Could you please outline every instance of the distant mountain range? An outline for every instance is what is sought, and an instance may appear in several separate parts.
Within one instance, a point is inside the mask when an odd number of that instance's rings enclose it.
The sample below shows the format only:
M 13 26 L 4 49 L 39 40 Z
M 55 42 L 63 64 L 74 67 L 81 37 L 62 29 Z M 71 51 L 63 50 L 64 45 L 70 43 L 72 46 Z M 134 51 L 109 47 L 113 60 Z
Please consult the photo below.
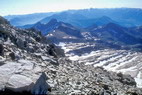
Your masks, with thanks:
M 29 26 L 33 26 L 31 24 L 33 24 L 39 22 L 43 23 L 47 23 L 52 19 L 57 19 L 58 21 L 62 21 L 66 23 L 69 23 L 75 26 L 80 27 L 86 27 L 90 26 L 94 24 L 98 25 L 102 25 L 110 23 L 110 22 L 119 24 L 119 25 L 127 27 L 131 27 L 138 26 L 142 25 L 142 17 L 141 19 L 142 13 L 142 9 L 132 8 L 104 8 L 100 9 L 93 8 L 89 9 L 75 10 L 70 10 L 57 13 L 50 13 L 34 14 L 26 15 L 10 16 L 6 16 L 4 17 L 10 21 L 12 25 L 17 26 L 23 26 L 25 25 L 29 27 Z M 26 25 L 29 24 L 30 24 L 30 25 Z
M 35 14 L 21 16 L 17 16 L 17 18 L 19 17 L 20 19 L 25 18 L 25 21 L 27 17 L 27 21 L 33 17 L 34 18 L 34 16 L 41 20 L 40 21 L 34 19 L 35 24 L 27 23 L 29 24 L 23 26 L 19 26 L 17 27 L 24 28 L 33 28 L 42 32 L 40 33 L 45 36 L 49 39 L 54 43 L 65 42 L 72 42 L 76 43 L 78 42 L 87 43 L 85 42 L 97 43 L 98 48 L 106 48 L 125 49 L 129 49 L 140 50 L 141 52 L 142 42 L 142 17 L 141 19 L 142 13 L 142 9 L 126 8 L 113 8 L 111 9 L 92 9 L 76 10 L 72 10 L 56 13 Z M 12 19 L 12 15 L 11 17 L 5 17 L 10 20 L 11 24 L 14 18 L 15 19 L 14 15 Z M 46 14 L 46 17 L 42 17 L 45 16 Z M 17 23 L 16 21 L 13 22 Z M 16 20 L 19 21 L 21 20 Z
M 48 12 L 50 13 L 38 13 L 23 15 L 9 15 L 4 17 L 9 21 L 10 21 L 11 24 L 15 26 L 21 26 L 29 24 L 33 24 L 48 16 L 50 16 L 54 14 L 53 12 Z
M 96 17 L 92 18 L 88 18 L 83 16 L 83 15 L 76 14 L 66 13 L 60 13 L 62 14 L 54 15 L 53 15 L 49 17 L 45 18 L 40 21 L 42 23 L 46 23 L 50 21 L 48 20 L 51 20 L 53 18 L 57 19 L 57 20 L 72 24 L 73 25 L 79 27 L 87 27 L 94 24 L 98 25 L 102 25 L 112 22 L 118 23 L 117 22 L 106 16 L 102 16 L 97 18 Z
M 100 49 L 101 48 L 105 48 L 126 49 L 132 49 L 141 50 L 142 45 L 142 27 L 137 27 L 129 28 L 123 27 L 117 24 L 113 23 L 109 23 L 101 26 L 95 25 L 95 24 L 87 28 L 79 28 L 70 24 L 59 21 L 55 20 L 57 19 L 53 19 L 48 22 L 50 23 L 45 24 L 41 24 L 40 22 L 35 24 L 32 28 L 33 28 L 40 31 L 44 35 L 54 43 L 56 43 L 65 42 L 63 43 L 70 42 L 76 43 L 80 42 L 85 43 L 89 42 L 97 43 Z

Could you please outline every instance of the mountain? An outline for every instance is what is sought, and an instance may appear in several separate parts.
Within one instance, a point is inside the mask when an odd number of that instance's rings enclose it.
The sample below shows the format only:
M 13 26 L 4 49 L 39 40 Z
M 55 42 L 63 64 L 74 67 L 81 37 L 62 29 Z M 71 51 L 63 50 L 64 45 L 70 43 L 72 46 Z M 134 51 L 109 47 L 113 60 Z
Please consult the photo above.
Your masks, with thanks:
M 85 17 L 79 14 L 74 14 L 67 12 L 61 12 L 63 13 L 55 14 L 53 15 L 45 18 L 40 21 L 42 23 L 47 23 L 52 19 L 57 19 L 58 21 L 62 21 L 63 22 L 72 24 L 78 26 L 82 24 L 75 20 L 79 20 L 86 19 Z
M 90 24 L 94 24 L 97 23 L 103 25 L 101 24 L 106 24 L 111 22 L 113 22 L 111 23 L 118 22 L 116 23 L 122 26 L 129 27 L 142 25 L 141 21 L 142 19 L 141 20 L 142 9 L 130 8 L 109 8 L 97 9 L 93 8 L 91 9 L 74 10 L 71 10 L 67 11 L 57 14 L 53 15 L 49 17 L 45 18 L 40 21 L 42 23 L 46 23 L 50 21 L 50 20 L 54 18 L 60 21 L 61 21 L 72 24 L 72 25 L 80 27 L 87 27 L 92 25 Z M 106 22 L 107 22 L 107 23 L 103 23 Z
M 57 15 L 57 17 L 53 15 L 53 16 L 48 17 L 44 19 L 41 21 L 40 22 L 40 23 L 45 24 L 49 22 L 51 20 L 55 18 L 59 20 L 58 21 L 69 23 L 77 27 L 84 28 L 88 27 L 94 24 L 98 25 L 99 26 L 104 25 L 110 23 L 117 23 L 117 22 L 113 20 L 108 17 L 104 16 L 99 18 L 93 19 L 88 19 L 86 18 L 82 19 L 84 18 L 80 19 L 72 19 L 72 17 L 68 17 L 71 18 L 69 20 L 64 18 L 65 19 L 59 18 Z M 20 26 L 16 26 L 20 28 L 26 28 L 24 29 L 29 28 L 35 25 L 33 24 L 27 24 L 29 25 Z
M 94 22 L 94 24 L 99 25 L 97 26 L 101 26 L 109 23 L 117 23 L 117 22 L 106 16 L 101 16 L 103 17 L 97 18 Z
M 5 18 L 9 20 L 12 25 L 21 27 L 25 25 L 26 25 L 25 28 L 28 24 L 28 27 L 31 26 L 39 21 L 44 24 L 49 22 L 52 19 L 57 19 L 59 21 L 66 22 L 64 23 L 69 23 L 77 27 L 85 28 L 90 26 L 94 24 L 101 25 L 107 24 L 110 23 L 115 23 L 125 27 L 130 27 L 141 26 L 142 24 L 141 20 L 142 9 L 134 8 L 100 8 L 102 9 L 96 8 L 92 8 L 90 9 L 72 10 L 65 11 L 57 13 L 57 12 L 42 13 L 38 13 L 26 15 L 19 15 L 5 16 Z
M 140 27 L 133 27 L 129 29 L 129 33 L 131 33 L 131 35 L 134 35 L 138 38 L 142 38 L 142 26 L 138 26 Z
M 55 18 L 56 19 L 59 21 L 60 21 L 72 24 L 73 25 L 79 27 L 86 27 L 90 26 L 94 24 L 98 25 L 102 25 L 107 24 L 111 22 L 113 23 L 117 23 L 118 22 L 114 21 L 110 18 L 106 16 L 103 16 L 98 18 L 94 18 L 90 19 L 85 17 L 85 16 L 77 14 L 72 14 L 67 12 L 63 12 L 63 13 L 53 15 L 49 17 L 45 18 L 40 21 L 42 23 L 48 23 L 50 20 Z
M 106 16 L 101 16 L 103 17 L 89 19 L 87 18 L 88 19 L 77 20 L 76 23 L 77 21 L 80 25 L 80 26 L 76 24 L 72 23 L 70 24 L 72 24 L 79 27 L 83 27 L 84 28 L 89 27 L 93 25 L 101 26 L 109 23 L 119 23 Z M 69 23 L 69 22 L 68 21 L 68 23 Z
M 49 23 L 45 24 L 42 24 L 39 22 L 32 26 L 32 28 L 34 28 L 38 30 L 42 31 L 43 36 L 44 35 L 47 35 L 49 31 L 53 30 L 57 27 L 58 27 L 60 23 L 58 23 L 56 19 L 52 19 Z
M 53 12 L 50 12 L 46 13 L 38 13 L 23 15 L 9 15 L 4 17 L 9 21 L 10 21 L 11 24 L 15 26 L 21 26 L 29 24 L 33 24 L 37 22 L 46 17 L 50 16 L 54 14 Z
M 142 40 L 142 39 L 139 39 L 135 36 L 137 35 L 131 35 L 131 31 L 130 33 L 129 30 L 126 28 L 113 23 L 109 23 L 109 24 L 103 26 L 97 29 L 93 30 L 88 30 L 90 31 L 92 35 L 97 36 L 97 37 L 106 41 L 114 41 L 112 42 L 117 43 L 122 44 L 120 43 L 125 44 L 131 44 L 129 45 L 136 44 L 140 44 Z M 137 32 L 136 30 L 135 32 Z
M 89 9 L 84 9 L 75 11 L 73 12 L 72 10 L 72 13 L 76 14 L 80 14 L 88 18 L 95 18 L 93 17 L 98 18 L 104 16 L 106 16 L 114 20 L 115 21 L 120 22 L 118 23 L 123 26 L 127 26 L 131 27 L 130 26 L 140 25 L 142 24 L 141 22 L 142 18 L 141 20 L 142 9 L 132 8 L 106 8 L 98 9 L 100 8 L 96 9 L 98 8 L 94 9 L 96 8 L 93 8 Z
M 54 37 L 68 36 L 81 37 L 81 34 L 79 29 L 75 27 L 70 24 L 59 21 L 59 23 L 56 19 L 52 19 L 46 24 L 42 24 L 39 22 L 32 27 L 33 28 L 39 30 L 40 30 L 43 35 L 47 35 L 51 33 L 52 33 L 53 36 L 55 33 L 56 36 Z
M 61 95 L 80 94 L 99 95 L 114 94 L 123 95 L 132 94 L 140 95 L 142 92 L 142 90 L 136 87 L 136 83 L 133 77 L 129 75 L 124 75 L 121 73 L 110 72 L 100 67 L 95 68 L 91 66 L 87 66 L 84 64 L 76 62 L 70 60 L 66 57 L 64 57 L 64 53 L 62 49 L 50 42 L 45 36 L 41 35 L 41 32 L 34 29 L 21 29 L 11 26 L 5 19 L 1 17 L 0 20 L 0 77 L 0 95 L 55 95 L 59 94 Z M 73 36 L 77 38 L 81 38 L 83 37 L 77 34 L 80 34 L 79 29 L 69 24 L 56 21 L 58 20 L 53 19 L 46 25 L 53 26 L 57 24 L 55 23 L 60 23 L 55 29 L 57 33 L 62 33 L 69 36 Z M 73 46 L 69 49 L 78 48 L 79 50 L 79 43 L 75 43 L 75 47 Z M 54 29 L 53 32 L 54 34 Z
M 49 39 L 55 43 L 64 42 L 72 42 L 76 43 L 78 42 L 87 43 L 87 42 L 91 43 L 95 43 L 97 44 L 97 48 L 103 49 L 107 48 L 120 49 L 134 49 L 139 50 L 141 51 L 142 37 L 140 36 L 141 34 L 140 27 L 129 28 L 123 27 L 119 25 L 114 23 L 110 23 L 100 26 L 99 26 L 95 24 L 89 27 L 84 29 L 76 27 L 70 24 L 59 21 L 59 22 L 55 19 L 53 19 L 48 22 L 50 23 L 44 24 L 43 24 L 39 22 L 32 27 L 33 28 L 38 30 Z M 89 50 L 90 52 L 93 48 Z M 106 18 L 108 17 L 104 17 L 102 18 Z

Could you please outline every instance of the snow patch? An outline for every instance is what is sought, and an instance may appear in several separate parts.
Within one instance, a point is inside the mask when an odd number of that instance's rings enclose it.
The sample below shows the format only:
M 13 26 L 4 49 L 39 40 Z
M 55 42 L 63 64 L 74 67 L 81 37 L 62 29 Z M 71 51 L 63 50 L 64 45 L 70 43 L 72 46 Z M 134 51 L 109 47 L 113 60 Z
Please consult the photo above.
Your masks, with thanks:
M 61 42 L 57 45 L 59 46 L 63 49 L 65 53 L 70 52 L 68 51 L 72 50 L 67 48 L 65 43 Z

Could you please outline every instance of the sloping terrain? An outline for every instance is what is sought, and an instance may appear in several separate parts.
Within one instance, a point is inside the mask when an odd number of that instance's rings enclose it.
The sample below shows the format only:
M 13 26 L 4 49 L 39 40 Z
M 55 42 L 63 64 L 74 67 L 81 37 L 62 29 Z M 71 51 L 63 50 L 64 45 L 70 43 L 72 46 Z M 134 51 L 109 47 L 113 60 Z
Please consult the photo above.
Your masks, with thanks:
M 65 58 L 62 49 L 61 49 L 53 44 L 49 43 L 48 37 L 41 36 L 41 32 L 37 31 L 34 29 L 25 30 L 16 28 L 6 23 L 1 22 L 0 27 L 0 83 L 0 95 L 28 95 L 32 94 L 39 95 L 47 95 L 45 94 L 54 95 L 64 95 L 62 94 L 69 95 L 79 94 L 86 95 L 113 95 L 141 95 L 142 91 L 136 87 L 136 83 L 133 77 L 119 73 L 109 72 L 99 67 L 94 68 L 93 66 L 87 66 L 84 64 L 72 61 L 67 58 Z M 66 28 L 69 28 L 63 24 L 57 29 L 69 36 L 73 36 L 81 40 L 83 36 L 78 31 L 79 35 L 71 32 L 67 33 Z M 69 26 L 71 27 L 70 31 L 74 30 L 73 26 Z M 2 17 L 0 21 L 4 20 Z
M 56 30 L 59 30 L 59 27 L 50 31 L 46 37 L 51 40 L 55 43 L 62 47 L 65 51 L 66 55 L 67 56 L 72 60 L 74 60 L 87 65 L 92 65 L 95 67 L 99 66 L 100 67 L 104 67 L 107 71 L 121 72 L 125 74 L 128 74 L 135 78 L 137 82 L 137 86 L 140 87 L 142 86 L 141 73 L 141 65 L 140 65 L 142 61 L 141 58 L 142 55 L 141 50 L 141 40 L 142 42 L 141 36 L 140 38 L 141 32 L 140 27 L 134 28 L 126 28 L 118 25 L 116 24 L 110 23 L 108 24 L 100 27 L 96 26 L 95 25 L 90 27 L 83 30 L 79 29 L 81 37 L 74 36 L 74 40 L 72 36 L 73 35 L 68 34 L 67 36 L 67 32 L 71 28 L 66 26 L 66 30 L 62 30 L 58 31 Z M 75 30 L 71 33 L 77 32 L 75 31 L 79 28 L 72 28 Z M 133 35 L 136 34 L 138 35 Z
M 141 56 L 142 58 L 142 53 L 140 52 L 133 51 L 129 50 L 125 50 L 107 49 L 101 49 L 96 50 L 96 49 L 92 47 L 96 47 L 95 44 L 93 45 L 82 43 L 60 43 L 59 45 L 65 50 L 66 54 L 66 56 L 68 56 L 70 60 L 76 61 L 78 62 L 87 65 L 85 66 L 90 65 L 94 67 L 102 67 L 109 71 L 118 72 L 116 73 L 123 72 L 121 73 L 130 75 L 135 78 L 138 87 L 142 87 L 142 81 L 141 74 L 142 70 L 141 69 L 142 67 L 141 62 L 142 64 Z M 85 51 L 86 49 L 86 53 Z
M 32 93 L 33 94 L 47 94 L 50 87 L 46 81 L 47 80 L 46 71 L 45 71 L 48 65 L 53 65 L 51 64 L 58 65 L 59 65 L 57 61 L 58 59 L 58 57 L 64 56 L 64 55 L 63 51 L 55 46 L 56 45 L 49 44 L 47 40 L 45 40 L 43 36 L 41 36 L 39 31 L 31 30 L 22 30 L 14 27 L 8 24 L 9 23 L 2 22 L 0 25 L 0 90 L 2 95 L 8 93 L 7 91 L 11 90 L 10 91 L 10 93 L 12 93 L 11 91 L 17 92 L 21 92 L 25 93 L 23 91 Z M 5 19 L 1 18 L 2 21 Z M 6 93 L 5 91 L 6 89 Z

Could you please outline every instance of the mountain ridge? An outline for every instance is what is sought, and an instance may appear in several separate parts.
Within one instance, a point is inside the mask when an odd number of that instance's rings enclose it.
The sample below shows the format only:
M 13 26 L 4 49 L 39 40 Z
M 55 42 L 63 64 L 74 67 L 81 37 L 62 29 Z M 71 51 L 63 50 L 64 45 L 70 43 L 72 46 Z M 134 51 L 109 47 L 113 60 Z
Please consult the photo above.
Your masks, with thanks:
M 15 26 L 21 26 L 29 24 L 33 24 L 37 22 L 45 17 L 49 16 L 55 13 L 51 12 L 48 12 L 46 13 L 35 13 L 31 14 L 19 15 L 13 15 L 3 16 L 9 21 L 10 21 L 11 24 Z
M 55 18 L 60 16 L 60 19 L 57 18 L 57 20 L 61 20 L 61 21 L 82 27 L 86 27 L 86 25 L 81 25 L 79 21 L 75 21 L 75 19 L 78 20 L 76 19 L 80 20 L 81 18 L 84 19 L 94 19 L 99 18 L 105 16 L 109 17 L 110 18 L 116 22 L 120 25 L 127 27 L 139 26 L 142 25 L 141 21 L 142 19 L 141 20 L 142 9 L 134 8 L 101 8 L 103 9 L 95 8 L 91 8 L 89 9 L 73 10 L 64 11 L 62 12 L 56 13 L 52 15 L 49 16 L 51 16 L 50 19 L 47 19 L 46 23 L 53 18 Z M 65 17 L 63 16 L 68 15 L 68 18 L 70 18 L 73 20 L 68 19 Z M 23 24 L 21 25 L 15 25 L 18 26 L 23 26 Z M 28 17 L 26 18 L 30 20 L 30 17 Z M 35 23 L 39 21 L 40 20 L 36 20 L 36 22 Z M 21 22 L 19 21 L 15 21 L 15 23 L 17 22 Z M 26 24 L 30 24 L 32 23 L 28 23 Z M 43 19 L 47 18 L 45 17 L 46 18 L 41 18 Z M 24 23 L 24 18 L 23 21 Z M 13 25 L 15 26 L 14 23 Z M 65 20 L 66 18 L 66 22 Z M 95 24 L 94 22 L 93 24 Z M 57 17 L 54 17 L 55 16 Z

